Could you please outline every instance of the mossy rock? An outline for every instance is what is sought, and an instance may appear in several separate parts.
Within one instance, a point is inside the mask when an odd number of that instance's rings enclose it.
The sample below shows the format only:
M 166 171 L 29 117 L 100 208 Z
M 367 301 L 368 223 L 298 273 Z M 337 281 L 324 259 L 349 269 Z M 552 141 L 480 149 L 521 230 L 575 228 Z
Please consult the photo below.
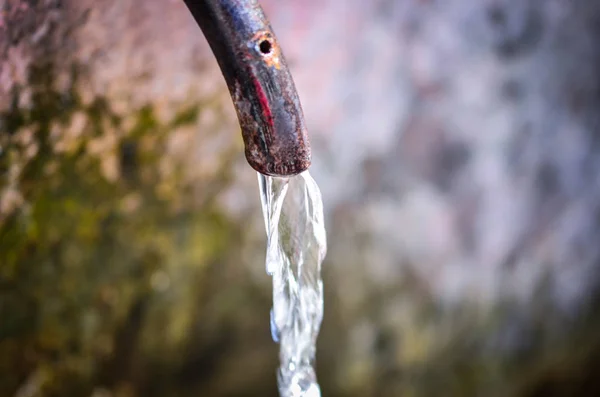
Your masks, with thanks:
M 30 70 L 31 107 L 24 108 L 17 106 L 19 91 L 14 89 L 15 104 L 0 116 L 3 129 L 0 159 L 1 180 L 0 257 L 0 395 L 11 395 L 27 386 L 41 396 L 91 395 L 94 390 L 103 386 L 119 395 L 130 395 L 153 379 L 135 381 L 142 367 L 151 372 L 156 365 L 171 372 L 183 371 L 187 351 L 193 346 L 201 350 L 194 332 L 197 327 L 197 306 L 208 298 L 201 288 L 211 268 L 234 258 L 237 253 L 227 248 L 240 238 L 239 226 L 227 217 L 215 202 L 217 194 L 228 182 L 226 166 L 204 182 L 207 193 L 199 202 L 188 183 L 181 178 L 183 163 L 168 157 L 171 171 L 166 175 L 160 168 L 167 155 L 165 139 L 175 129 L 194 125 L 203 107 L 197 103 L 187 104 L 168 122 L 162 123 L 155 117 L 152 102 L 128 116 L 129 126 L 112 110 L 110 99 L 98 97 L 85 106 L 78 97 L 76 75 L 68 92 L 59 92 L 53 86 L 53 64 L 46 63 Z M 210 324 L 237 310 L 238 301 L 247 301 L 247 291 L 240 291 L 234 303 L 220 306 L 203 320 Z M 209 338 L 220 332 L 219 326 L 213 326 Z

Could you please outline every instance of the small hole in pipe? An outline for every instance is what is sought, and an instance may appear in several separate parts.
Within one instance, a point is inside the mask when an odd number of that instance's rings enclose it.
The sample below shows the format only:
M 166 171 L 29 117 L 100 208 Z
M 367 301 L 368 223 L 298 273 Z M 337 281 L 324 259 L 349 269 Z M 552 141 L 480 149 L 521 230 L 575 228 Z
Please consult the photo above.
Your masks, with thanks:
M 272 45 L 270 41 L 268 40 L 262 40 L 264 41 L 260 42 L 259 47 L 261 53 L 266 55 L 270 53 L 272 49 Z

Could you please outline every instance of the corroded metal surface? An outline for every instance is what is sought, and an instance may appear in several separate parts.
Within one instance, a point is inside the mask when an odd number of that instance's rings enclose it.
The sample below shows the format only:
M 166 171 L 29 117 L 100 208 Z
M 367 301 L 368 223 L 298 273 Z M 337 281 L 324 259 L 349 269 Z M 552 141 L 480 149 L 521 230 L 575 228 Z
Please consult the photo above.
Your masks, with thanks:
M 303 114 L 293 81 L 274 33 L 259 4 L 252 0 L 203 1 L 187 0 L 185 2 L 205 35 L 216 57 L 227 84 L 234 103 L 242 131 L 247 161 L 257 171 L 267 175 L 283 176 L 299 174 L 310 166 L 311 154 Z

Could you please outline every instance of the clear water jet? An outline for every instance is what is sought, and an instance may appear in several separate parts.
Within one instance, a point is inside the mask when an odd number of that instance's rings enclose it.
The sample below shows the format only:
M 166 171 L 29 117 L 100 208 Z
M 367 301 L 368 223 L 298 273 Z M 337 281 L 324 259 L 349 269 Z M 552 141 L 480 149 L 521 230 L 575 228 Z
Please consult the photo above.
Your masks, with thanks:
M 271 312 L 271 330 L 274 341 L 280 343 L 280 365 L 277 378 L 281 397 L 312 397 L 321 395 L 314 368 L 317 338 L 323 315 L 323 283 L 321 277 L 321 265 L 326 254 L 326 233 L 324 225 L 322 197 L 318 186 L 309 173 L 305 172 L 289 178 L 270 177 L 258 173 L 260 193 L 267 235 L 266 272 L 272 276 L 273 292 L 273 306 Z

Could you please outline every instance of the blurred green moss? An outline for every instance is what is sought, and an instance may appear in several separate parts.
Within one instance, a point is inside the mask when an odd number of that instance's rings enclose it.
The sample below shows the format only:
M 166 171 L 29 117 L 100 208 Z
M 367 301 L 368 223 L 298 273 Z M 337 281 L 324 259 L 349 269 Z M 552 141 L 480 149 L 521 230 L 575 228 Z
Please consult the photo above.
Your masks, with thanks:
M 30 69 L 31 107 L 17 107 L 20 91 L 15 89 L 12 108 L 0 115 L 1 124 L 8 133 L 2 135 L 0 162 L 0 185 L 5 195 L 11 189 L 17 198 L 0 216 L 0 396 L 13 395 L 18 388 L 33 381 L 40 396 L 91 395 L 96 385 L 118 386 L 119 380 L 132 377 L 128 370 L 139 351 L 159 355 L 164 363 L 185 349 L 192 323 L 193 305 L 198 295 L 191 281 L 201 281 L 209 264 L 223 259 L 229 242 L 234 241 L 235 227 L 214 203 L 214 198 L 209 196 L 200 204 L 194 203 L 189 190 L 176 171 L 168 178 L 173 188 L 168 195 L 156 193 L 163 178 L 158 168 L 158 161 L 165 153 L 165 140 L 172 129 L 196 123 L 200 110 L 197 104 L 185 107 L 168 123 L 159 123 L 150 104 L 130 115 L 135 121 L 127 128 L 120 116 L 111 111 L 110 101 L 99 96 L 85 106 L 76 93 L 77 76 L 74 68 L 71 88 L 64 93 L 53 89 L 53 65 L 47 63 Z M 74 122 L 80 123 L 80 131 L 65 141 Z M 156 332 L 144 332 L 146 322 L 156 327 Z M 173 200 L 186 203 L 175 208 L 169 205 Z M 224 174 L 216 183 L 225 184 L 228 177 Z M 112 139 L 112 143 L 103 147 L 103 139 Z M 131 392 L 124 386 L 121 394 L 127 395 Z M 143 145 L 144 139 L 152 141 L 151 145 Z

